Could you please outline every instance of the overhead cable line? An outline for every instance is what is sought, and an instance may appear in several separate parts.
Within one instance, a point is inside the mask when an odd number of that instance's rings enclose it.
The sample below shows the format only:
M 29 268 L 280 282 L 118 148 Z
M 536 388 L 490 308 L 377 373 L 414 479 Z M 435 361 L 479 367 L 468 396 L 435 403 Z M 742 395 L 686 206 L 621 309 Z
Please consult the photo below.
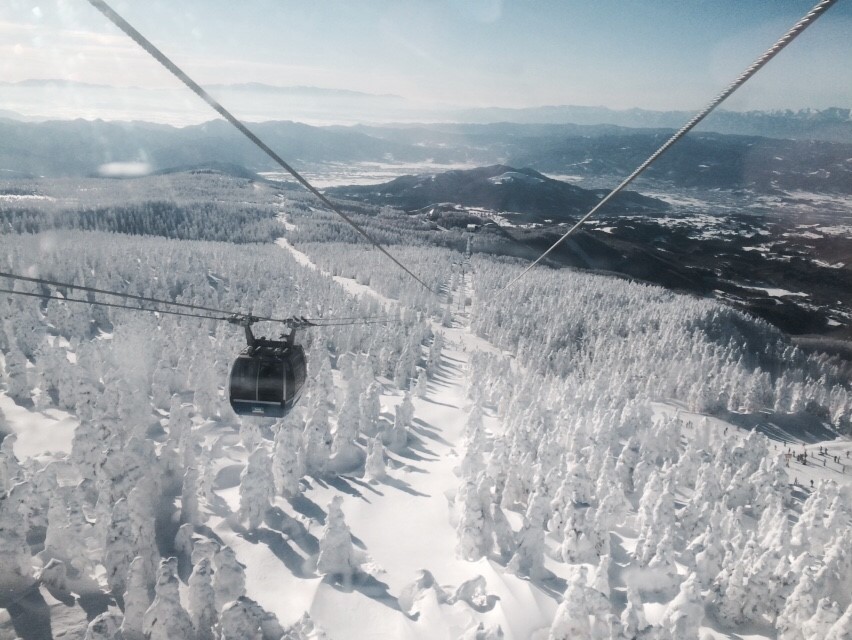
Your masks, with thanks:
M 391 254 L 348 215 L 332 202 L 266 144 L 261 139 L 198 84 L 103 0 L 88 0 L 90 4 L 98 10 L 116 26 L 132 39 L 191 90 L 231 124 L 324 204 L 329 209 L 340 217 L 376 248 L 405 272 L 434 295 L 438 295 L 428 285 Z
M 613 190 L 608 194 L 577 222 L 540 256 L 497 293 L 498 296 L 509 288 L 550 254 L 554 249 L 643 172 L 664 153 L 698 124 L 719 105 L 758 71 L 837 1 L 838 0 L 821 0 L 814 7 L 744 71 L 703 109 L 691 119 Z
M 153 311 L 166 314 L 217 320 L 228 320 L 241 317 L 251 317 L 253 321 L 264 321 L 287 324 L 292 322 L 294 318 L 281 318 L 260 316 L 210 307 L 177 302 L 86 286 L 4 272 L 0 272 L 0 277 L 20 281 L 111 296 L 159 305 L 169 305 L 196 311 L 204 311 L 221 314 L 225 317 L 216 317 L 158 308 L 154 309 L 106 302 L 64 297 L 60 298 L 52 295 L 32 292 L 24 292 L 0 288 L 0 292 L 75 302 L 87 302 L 91 304 L 134 310 Z M 300 320 L 315 326 L 341 326 L 339 325 L 319 325 L 320 321 L 347 324 L 343 321 L 370 321 L 369 324 L 395 321 L 397 319 L 384 316 L 344 317 L 333 316 L 326 318 L 298 318 Z M 355 322 L 360 325 L 365 322 Z
M 69 302 L 129 310 L 171 315 L 224 322 L 235 323 L 235 319 L 243 317 L 239 314 L 226 316 L 211 316 L 158 308 L 141 307 L 88 299 L 55 296 L 49 293 L 29 292 L 0 288 L 0 293 L 51 300 L 59 302 Z M 392 318 L 381 320 L 375 320 L 340 322 L 319 323 L 300 318 L 292 318 L 279 320 L 270 320 L 274 322 L 280 322 L 286 324 L 297 324 L 300 328 L 346 326 L 377 324 L 383 324 L 400 321 L 398 319 Z M 258 320 L 255 316 L 251 319 Z
M 133 294 L 102 289 L 87 286 L 61 282 L 47 279 L 24 276 L 12 273 L 0 272 L 0 277 L 46 285 L 107 295 L 157 304 L 164 304 L 194 310 L 225 314 L 232 314 L 232 312 L 216 308 L 171 301 Z M 281 319 L 265 317 L 259 319 L 267 321 L 279 321 Z
M 230 321 L 232 317 L 226 317 L 208 316 L 165 309 L 160 309 L 141 307 L 101 301 L 96 301 L 80 298 L 60 297 L 49 294 L 51 293 L 28 292 L 0 288 L 0 293 L 32 297 L 61 302 L 71 302 L 89 304 L 93 305 L 137 311 L 142 311 L 211 320 L 222 321 Z
M 327 322 L 318 322 L 312 321 L 306 326 L 323 327 L 348 326 L 357 325 L 385 324 L 395 322 L 400 322 L 400 320 L 395 318 L 387 318 L 389 319 L 377 320 L 366 320 L 362 322 L 339 322 L 335 321 Z

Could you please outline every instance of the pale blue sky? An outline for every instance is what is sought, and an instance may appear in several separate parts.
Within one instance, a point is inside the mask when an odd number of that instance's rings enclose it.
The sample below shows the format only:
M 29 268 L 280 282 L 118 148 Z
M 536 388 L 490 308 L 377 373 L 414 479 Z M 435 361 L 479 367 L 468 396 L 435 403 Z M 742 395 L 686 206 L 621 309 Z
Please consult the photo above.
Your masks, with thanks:
M 813 5 L 812 0 L 416 0 L 314 0 L 113 0 L 114 7 L 201 83 L 262 82 L 277 85 L 309 85 L 396 94 L 417 102 L 471 106 L 534 106 L 552 104 L 602 105 L 614 108 L 697 109 Z M 83 0 L 4 0 L 0 5 L 0 82 L 33 78 L 64 78 L 88 82 L 149 87 L 174 86 L 171 77 Z M 842 0 L 725 105 L 733 109 L 852 107 L 852 0 Z

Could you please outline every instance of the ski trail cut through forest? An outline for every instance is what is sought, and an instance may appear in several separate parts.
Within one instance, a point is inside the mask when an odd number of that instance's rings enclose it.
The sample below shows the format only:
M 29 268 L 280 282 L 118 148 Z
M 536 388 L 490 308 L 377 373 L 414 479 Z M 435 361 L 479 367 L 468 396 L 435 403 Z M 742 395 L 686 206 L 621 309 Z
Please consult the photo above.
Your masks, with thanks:
M 277 615 L 284 626 L 295 622 L 306 609 L 317 624 L 336 640 L 350 638 L 423 639 L 459 637 L 478 621 L 501 626 L 507 639 L 528 638 L 536 630 L 549 625 L 558 604 L 553 594 L 511 574 L 488 559 L 470 563 L 459 559 L 452 502 L 459 484 L 457 469 L 464 453 L 463 434 L 471 407 L 466 395 L 469 354 L 479 349 L 500 353 L 493 345 L 469 333 L 464 312 L 450 328 L 432 323 L 446 337 L 440 369 L 430 381 L 426 398 L 413 398 L 414 414 L 408 446 L 399 454 L 386 450 L 388 475 L 383 481 L 369 483 L 359 476 L 344 475 L 328 481 L 312 479 L 303 496 L 289 503 L 278 496 L 274 504 L 284 513 L 280 532 L 263 526 L 258 534 L 240 532 L 225 519 L 213 527 L 224 542 L 234 547 L 240 561 L 247 565 L 247 588 L 263 606 Z M 342 507 L 356 547 L 363 553 L 364 571 L 348 586 L 320 578 L 308 563 L 322 531 L 327 503 L 337 494 L 343 497 Z M 412 601 L 404 596 L 407 587 L 427 570 L 442 589 L 451 595 L 466 582 L 484 578 L 483 605 L 467 596 L 450 603 L 442 602 L 437 590 L 429 588 Z M 399 304 L 350 279 L 334 277 L 350 294 L 373 296 L 390 309 Z M 403 397 L 394 389 L 381 396 L 381 417 L 392 423 L 395 408 Z M 303 265 L 318 268 L 308 257 L 282 238 L 277 242 Z M 238 485 L 218 491 L 233 511 L 239 506 Z M 502 430 L 496 418 L 486 412 L 483 426 L 494 434 Z M 466 280 L 466 294 L 472 293 Z

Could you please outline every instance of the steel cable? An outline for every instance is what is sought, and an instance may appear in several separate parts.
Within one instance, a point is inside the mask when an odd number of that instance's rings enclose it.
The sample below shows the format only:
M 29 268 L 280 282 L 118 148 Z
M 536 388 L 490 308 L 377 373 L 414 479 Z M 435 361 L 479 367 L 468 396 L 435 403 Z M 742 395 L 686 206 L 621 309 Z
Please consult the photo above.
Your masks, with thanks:
M 0 272 L 0 277 L 18 281 L 22 281 L 49 286 L 112 296 L 160 305 L 166 305 L 200 311 L 223 314 L 227 317 L 216 317 L 185 313 L 162 309 L 153 309 L 106 302 L 64 297 L 60 298 L 46 294 L 42 294 L 34 292 L 24 292 L 0 288 L 0 292 L 76 302 L 85 302 L 118 308 L 134 310 L 154 311 L 166 314 L 217 320 L 228 320 L 235 317 L 246 317 L 250 316 L 256 321 L 265 321 L 285 324 L 291 322 L 293 318 L 280 318 L 260 316 L 210 307 L 170 301 L 151 297 L 114 291 L 86 286 L 4 272 Z M 350 317 L 332 317 L 319 318 L 299 318 L 313 324 L 317 322 L 367 321 L 371 324 L 376 323 L 397 321 L 397 319 L 380 316 Z M 353 324 L 361 324 L 365 322 L 353 322 Z M 327 325 L 330 326 L 342 326 L 345 322 L 340 325 Z
M 372 238 L 365 230 L 320 192 L 237 118 L 183 71 L 162 52 L 114 10 L 103 0 L 88 0 L 90 4 L 98 10 L 108 19 L 197 95 L 300 183 L 305 188 L 316 197 L 330 210 L 339 216 L 382 253 L 406 273 L 434 295 L 438 295 L 428 285 L 392 255 L 377 241 Z
M 206 316 L 199 314 L 195 314 L 164 309 L 157 309 L 118 304 L 102 301 L 94 301 L 80 298 L 60 297 L 45 293 L 19 291 L 0 288 L 0 293 L 33 297 L 61 302 L 71 302 L 89 304 L 93 305 L 137 311 L 142 311 L 211 320 L 222 321 L 230 321 L 229 317 Z
M 691 119 L 613 190 L 599 202 L 539 257 L 499 291 L 497 295 L 502 294 L 545 258 L 560 244 L 629 184 L 671 147 L 699 123 L 720 104 L 749 79 L 838 0 L 821 0 L 802 18 L 707 105 Z

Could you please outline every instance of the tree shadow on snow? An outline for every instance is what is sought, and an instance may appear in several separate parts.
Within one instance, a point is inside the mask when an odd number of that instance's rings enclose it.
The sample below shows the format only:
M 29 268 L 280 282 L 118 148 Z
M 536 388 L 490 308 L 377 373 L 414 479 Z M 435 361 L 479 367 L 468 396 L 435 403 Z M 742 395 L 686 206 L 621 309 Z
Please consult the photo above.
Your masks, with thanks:
M 319 553 L 319 548 L 318 539 L 312 534 L 308 530 L 302 522 L 296 519 L 291 517 L 278 507 L 273 507 L 266 511 L 264 520 L 268 527 L 273 530 L 281 533 L 303 550 L 305 554 L 310 556 Z
M 326 512 L 317 504 L 302 494 L 288 499 L 288 501 L 294 510 L 303 515 L 324 525 L 326 518 Z
M 264 544 L 287 568 L 294 576 L 304 579 L 317 577 L 310 568 L 310 559 L 304 557 L 294 550 L 281 532 L 265 528 L 260 528 L 254 531 L 246 531 L 240 535 L 247 541 L 253 544 Z M 318 554 L 318 543 L 314 537 L 309 536 L 314 539 Z
M 564 592 L 567 587 L 567 581 L 545 568 L 544 575 L 536 578 L 518 575 L 519 578 L 527 580 L 533 585 L 540 589 L 544 593 L 558 602 L 562 601 Z
M 394 454 L 399 457 L 407 460 L 411 460 L 417 462 L 430 462 L 435 460 L 437 458 L 427 458 L 420 455 L 409 447 L 407 447 L 399 451 L 395 451 L 389 450 Z
M 715 416 L 742 429 L 749 430 L 756 429 L 771 439 L 781 442 L 791 443 L 796 440 L 801 440 L 807 443 L 814 443 L 837 438 L 836 432 L 826 426 L 819 418 L 802 413 L 798 414 L 782 414 L 767 412 L 763 412 L 755 414 L 745 414 L 729 412 L 717 412 Z
M 804 485 L 798 484 L 793 486 L 791 490 L 791 496 L 793 500 L 800 504 L 807 500 L 811 493 Z M 797 478 L 794 474 L 794 481 L 797 481 Z
M 432 497 L 428 494 L 420 492 L 412 488 L 410 484 L 398 478 L 395 478 L 388 476 L 380 480 L 380 483 L 391 487 L 413 496 L 418 497 Z
M 442 353 L 441 362 L 441 366 L 445 366 L 448 368 L 452 368 L 461 369 L 460 364 L 464 361 L 460 358 L 456 358 L 445 353 Z M 451 364 L 456 363 L 458 364 Z
M 435 441 L 446 446 L 452 446 L 452 444 L 439 435 L 437 428 L 436 428 L 419 418 L 414 418 L 411 428 L 417 434 Z
M 94 591 L 81 594 L 77 597 L 77 603 L 85 613 L 88 621 L 90 622 L 99 615 L 107 611 L 111 605 L 116 603 L 115 599 L 109 594 L 99 591 Z
M 346 480 L 363 488 L 370 491 L 374 494 L 378 496 L 383 496 L 385 495 L 374 486 L 374 482 L 368 481 L 358 478 L 351 476 L 345 476 Z M 375 484 L 379 484 L 376 481 Z
M 423 398 L 424 401 L 435 405 L 456 409 L 460 408 L 456 405 L 452 404 L 438 401 L 427 397 L 428 398 Z M 443 385 L 448 387 L 451 385 Z
M 439 457 L 436 453 L 427 447 L 425 442 L 416 432 L 409 430 L 406 449 L 415 451 L 421 454 L 431 456 L 433 460 Z
M 228 465 L 219 470 L 214 481 L 214 489 L 217 490 L 229 489 L 239 485 L 240 481 L 240 475 L 244 466 L 241 464 L 235 464 L 231 465 Z
M 345 593 L 356 591 L 369 598 L 384 605 L 393 610 L 399 612 L 408 617 L 407 613 L 402 610 L 396 597 L 390 595 L 388 585 L 365 573 L 359 571 L 352 576 L 330 575 L 324 577 L 323 582 L 331 586 L 336 590 Z
M 737 626 L 737 632 L 731 632 L 730 627 L 720 623 L 715 613 L 710 606 L 705 606 L 705 616 L 701 624 L 706 627 L 712 630 L 717 637 L 726 637 L 736 640 L 741 640 L 755 636 L 774 637 L 776 633 L 776 629 L 772 626 L 768 624 L 761 625 L 752 623 L 745 623 Z
M 208 503 L 207 506 L 211 513 L 224 519 L 229 519 L 233 514 L 233 512 L 225 499 L 215 493 L 215 497 L 213 503 Z
M 370 502 L 358 489 L 354 487 L 348 482 L 349 478 L 345 478 L 341 476 L 337 476 L 327 479 L 327 484 L 341 492 L 363 500 L 368 503 Z
M 426 474 L 428 472 L 424 469 L 408 463 L 403 460 L 399 460 L 388 455 L 387 458 L 387 467 L 393 470 L 401 470 L 410 473 Z
M 433 386 L 448 388 L 454 386 L 454 377 L 443 372 L 443 367 L 439 367 L 434 373 L 430 381 Z
M 3 584 L 0 588 L 0 608 L 6 608 L 16 635 L 22 640 L 53 640 L 50 609 L 41 592 L 37 582 L 27 579 L 27 581 L 21 580 L 20 584 L 12 585 Z
M 204 537 L 209 540 L 212 540 L 220 546 L 225 546 L 225 544 L 221 537 L 211 528 L 208 525 L 203 524 L 199 525 L 194 525 L 194 532 Z
M 174 496 L 166 494 L 161 497 L 156 509 L 155 516 L 155 539 L 158 550 L 161 556 L 167 558 L 175 555 L 175 551 L 174 542 L 180 523 L 178 516 L 178 511 Z

